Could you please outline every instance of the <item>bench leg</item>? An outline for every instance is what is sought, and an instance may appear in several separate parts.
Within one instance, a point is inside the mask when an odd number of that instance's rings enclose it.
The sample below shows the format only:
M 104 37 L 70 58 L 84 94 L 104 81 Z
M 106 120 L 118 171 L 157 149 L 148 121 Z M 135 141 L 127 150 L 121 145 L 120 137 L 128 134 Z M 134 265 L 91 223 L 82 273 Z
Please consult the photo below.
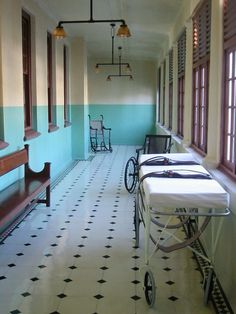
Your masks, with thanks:
M 50 205 L 50 185 L 46 187 L 46 206 L 49 207 Z

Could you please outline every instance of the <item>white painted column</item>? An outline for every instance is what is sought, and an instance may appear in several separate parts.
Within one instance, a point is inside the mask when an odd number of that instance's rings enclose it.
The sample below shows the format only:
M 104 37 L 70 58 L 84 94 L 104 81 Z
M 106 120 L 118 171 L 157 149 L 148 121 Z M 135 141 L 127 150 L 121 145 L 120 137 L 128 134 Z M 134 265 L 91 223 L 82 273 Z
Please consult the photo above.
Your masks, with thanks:
M 193 56 L 192 37 L 193 31 L 192 20 L 190 19 L 186 24 L 186 54 L 185 75 L 185 83 L 184 104 L 184 133 L 183 144 L 188 147 L 191 143 L 192 125 L 192 76 L 193 60 Z
M 86 159 L 88 156 L 89 125 L 88 120 L 88 98 L 87 91 L 88 87 L 87 80 L 87 52 L 85 40 L 81 38 L 74 38 L 71 45 L 70 66 L 70 93 L 71 97 L 70 101 L 72 108 L 72 115 L 71 119 L 72 123 L 72 136 L 73 158 L 81 158 Z
M 210 60 L 209 83 L 209 96 L 208 119 L 208 142 L 207 155 L 205 159 L 209 166 L 217 166 L 220 160 L 221 124 L 221 117 L 222 95 L 222 83 L 223 49 L 222 44 L 223 46 L 223 19 L 222 0 L 213 0 L 212 3 L 211 28 L 211 39 Z

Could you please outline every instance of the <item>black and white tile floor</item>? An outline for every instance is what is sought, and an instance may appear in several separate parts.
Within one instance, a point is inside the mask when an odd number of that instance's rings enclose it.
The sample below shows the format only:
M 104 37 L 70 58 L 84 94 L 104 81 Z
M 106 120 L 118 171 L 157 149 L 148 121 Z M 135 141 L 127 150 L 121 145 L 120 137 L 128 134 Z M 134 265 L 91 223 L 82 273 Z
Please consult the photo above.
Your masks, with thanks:
M 141 228 L 140 248 L 136 249 L 134 245 L 133 217 L 134 203 L 134 196 L 127 193 L 124 187 L 123 180 L 124 167 L 129 157 L 134 155 L 134 148 L 126 146 L 115 146 L 112 153 L 99 153 L 89 161 L 80 161 L 56 186 L 52 192 L 52 203 L 50 209 L 42 205 L 37 206 L 3 242 L 0 246 L 0 314 L 7 314 L 144 314 L 149 313 L 200 314 L 215 313 L 210 304 L 206 307 L 203 303 L 203 292 L 200 283 L 202 279 L 191 253 L 185 249 L 176 251 L 168 255 L 161 252 L 156 252 L 150 263 L 157 284 L 157 294 L 155 306 L 151 309 L 147 306 L 142 288 L 144 263 L 143 229 Z

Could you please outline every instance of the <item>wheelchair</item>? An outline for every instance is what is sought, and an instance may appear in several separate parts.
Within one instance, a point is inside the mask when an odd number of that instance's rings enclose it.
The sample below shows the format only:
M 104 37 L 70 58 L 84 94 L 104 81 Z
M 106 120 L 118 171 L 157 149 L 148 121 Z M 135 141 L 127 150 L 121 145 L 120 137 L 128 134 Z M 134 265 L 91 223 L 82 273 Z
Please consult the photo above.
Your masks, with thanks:
M 171 146 L 172 146 L 171 140 L 171 135 L 151 135 L 149 134 L 145 136 L 145 140 L 143 146 L 140 148 L 136 149 L 136 157 L 132 156 L 127 162 L 125 168 L 124 178 L 124 182 L 126 190 L 130 193 L 133 193 L 135 189 L 138 179 L 139 164 L 138 163 L 140 154 L 159 154 L 170 153 Z
M 111 142 L 110 137 L 111 139 L 111 128 L 107 128 L 104 126 L 103 119 L 104 121 L 103 115 L 100 115 L 102 119 L 92 120 L 90 115 L 88 115 L 89 119 L 90 140 L 91 150 L 96 153 L 96 152 L 103 151 L 108 151 L 112 152 Z

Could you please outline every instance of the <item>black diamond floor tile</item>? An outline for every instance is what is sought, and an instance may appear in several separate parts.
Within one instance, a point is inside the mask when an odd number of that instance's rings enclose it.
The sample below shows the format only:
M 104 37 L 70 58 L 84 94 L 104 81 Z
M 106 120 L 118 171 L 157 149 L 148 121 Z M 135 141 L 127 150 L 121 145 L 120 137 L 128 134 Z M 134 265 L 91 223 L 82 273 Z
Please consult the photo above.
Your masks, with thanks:
M 134 301 L 137 301 L 141 299 L 139 296 L 135 295 L 131 297 Z
M 62 299 L 68 296 L 63 293 L 62 293 L 58 295 L 57 296 Z
M 100 294 L 98 294 L 93 297 L 99 300 L 103 298 L 104 298 L 104 296 Z
M 177 298 L 178 297 L 172 296 L 168 298 L 169 300 L 173 301 L 177 301 L 179 299 Z

